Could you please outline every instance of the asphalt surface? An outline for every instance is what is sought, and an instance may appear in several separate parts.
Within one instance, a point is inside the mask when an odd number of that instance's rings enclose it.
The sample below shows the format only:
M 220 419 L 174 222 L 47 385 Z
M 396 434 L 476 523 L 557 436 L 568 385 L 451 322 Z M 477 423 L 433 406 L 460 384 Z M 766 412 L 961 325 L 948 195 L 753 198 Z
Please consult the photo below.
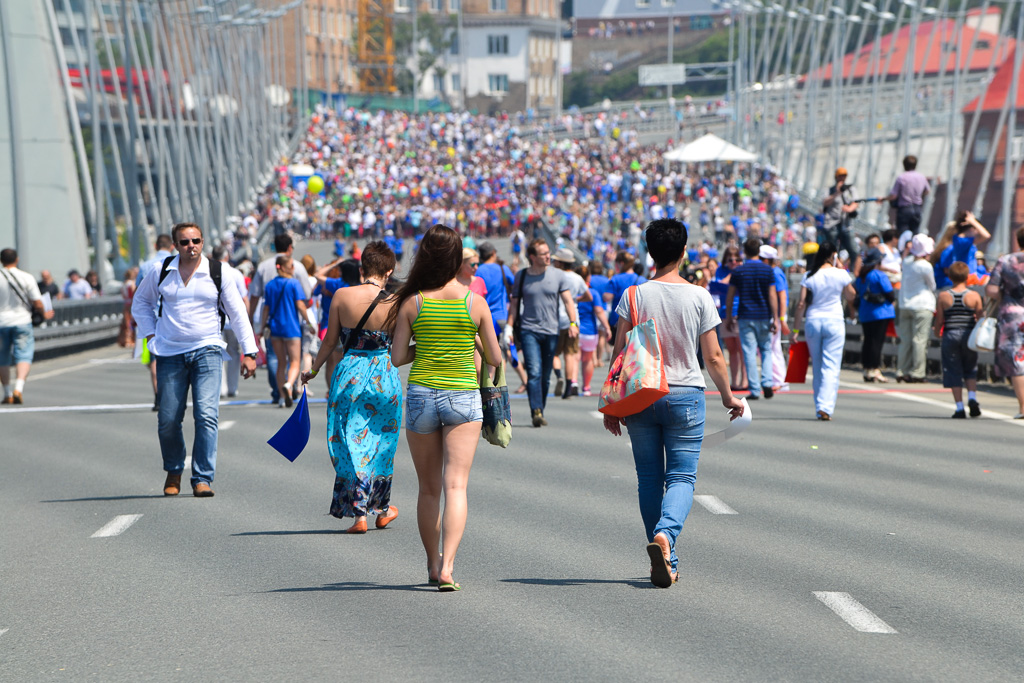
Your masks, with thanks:
M 740 436 L 702 454 L 696 490 L 708 507 L 696 503 L 678 542 L 680 582 L 667 591 L 650 586 L 628 438 L 608 435 L 594 416 L 597 399 L 549 400 L 547 428 L 531 428 L 525 399 L 513 400 L 514 440 L 506 451 L 481 442 L 470 480 L 470 520 L 455 566 L 461 592 L 443 595 L 427 587 L 425 559 L 415 526 L 416 480 L 404 437 L 396 458 L 393 499 L 401 515 L 388 529 L 351 537 L 338 533 L 348 524 L 327 515 L 334 476 L 326 451 L 324 404 L 312 404 L 312 442 L 293 464 L 264 443 L 288 414 L 267 404 L 223 405 L 215 499 L 161 496 L 163 478 L 147 372 L 114 346 L 37 364 L 26 390 L 26 407 L 0 409 L 0 680 L 300 680 L 317 678 L 380 680 L 1019 681 L 1024 670 L 1024 603 L 1020 587 L 1024 485 L 1021 421 L 988 417 L 1015 413 L 1015 401 L 1004 391 L 982 392 L 983 418 L 953 421 L 950 397 L 934 384 L 879 391 L 848 370 L 833 423 L 817 422 L 807 386 L 752 405 L 755 422 Z M 265 373 L 241 384 L 241 402 L 267 400 Z M 717 396 L 708 395 L 708 432 L 727 424 Z M 92 536 L 121 515 L 141 515 L 115 536 Z

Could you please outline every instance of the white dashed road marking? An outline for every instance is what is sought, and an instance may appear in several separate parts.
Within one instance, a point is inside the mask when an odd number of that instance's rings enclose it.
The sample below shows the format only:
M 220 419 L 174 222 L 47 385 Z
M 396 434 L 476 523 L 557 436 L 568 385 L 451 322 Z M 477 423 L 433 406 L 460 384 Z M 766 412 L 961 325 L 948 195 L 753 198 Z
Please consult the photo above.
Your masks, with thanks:
M 815 597 L 851 626 L 858 631 L 868 633 L 894 634 L 898 632 L 882 620 L 847 593 L 843 592 L 813 591 Z
M 604 418 L 604 414 L 598 411 L 591 411 L 590 414 L 593 417 L 597 419 L 602 419 Z
M 1 636 L 7 632 L 8 632 L 9 629 L 0 629 L 0 636 Z
M 192 464 L 192 457 L 187 455 L 184 464 L 184 468 L 186 469 L 191 468 Z
M 712 495 L 694 495 L 693 499 L 708 511 L 717 515 L 735 515 L 739 513 L 716 496 Z
M 141 514 L 132 514 L 128 515 L 120 515 L 114 518 L 91 536 L 93 538 L 109 537 L 116 536 L 122 533 L 144 515 Z
M 219 426 L 219 430 L 222 431 L 230 430 L 236 423 L 236 421 L 232 421 L 228 420 L 229 421 L 224 421 L 220 422 Z

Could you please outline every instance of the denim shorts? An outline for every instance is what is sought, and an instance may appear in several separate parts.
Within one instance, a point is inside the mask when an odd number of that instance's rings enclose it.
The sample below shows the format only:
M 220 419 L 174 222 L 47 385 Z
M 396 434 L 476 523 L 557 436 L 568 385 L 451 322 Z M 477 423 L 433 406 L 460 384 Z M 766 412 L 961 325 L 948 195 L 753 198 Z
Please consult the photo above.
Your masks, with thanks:
M 444 426 L 455 426 L 470 422 L 482 422 L 483 417 L 481 398 L 479 390 L 451 390 L 435 389 L 409 383 L 406 395 L 406 428 L 414 433 L 427 434 L 440 430 Z
M 31 324 L 16 326 L 0 327 L 0 366 L 9 366 L 24 362 L 32 363 L 34 354 L 34 336 Z

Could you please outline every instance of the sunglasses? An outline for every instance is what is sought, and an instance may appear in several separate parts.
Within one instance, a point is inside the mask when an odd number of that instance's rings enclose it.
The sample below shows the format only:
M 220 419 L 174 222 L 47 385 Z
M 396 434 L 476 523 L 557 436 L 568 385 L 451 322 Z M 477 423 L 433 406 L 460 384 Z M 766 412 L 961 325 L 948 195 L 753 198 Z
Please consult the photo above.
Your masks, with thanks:
M 479 262 L 470 262 L 468 265 L 473 268 L 477 268 L 479 266 Z
M 726 262 L 742 262 L 742 259 L 738 258 L 729 258 L 724 261 Z
M 202 243 L 202 238 L 192 238 L 190 239 L 182 239 L 178 241 L 178 244 L 183 247 L 187 247 L 190 243 L 194 245 L 198 245 Z

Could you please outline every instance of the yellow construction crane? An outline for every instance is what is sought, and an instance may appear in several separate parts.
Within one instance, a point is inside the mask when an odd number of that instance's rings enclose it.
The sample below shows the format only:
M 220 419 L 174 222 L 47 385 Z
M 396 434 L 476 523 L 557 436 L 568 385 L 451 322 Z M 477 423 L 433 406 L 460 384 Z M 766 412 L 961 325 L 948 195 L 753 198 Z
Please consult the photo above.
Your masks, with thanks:
M 396 90 L 394 79 L 394 65 L 395 61 L 392 18 L 390 10 L 393 0 L 358 0 L 358 60 L 357 69 L 360 92 L 367 94 L 393 94 Z

